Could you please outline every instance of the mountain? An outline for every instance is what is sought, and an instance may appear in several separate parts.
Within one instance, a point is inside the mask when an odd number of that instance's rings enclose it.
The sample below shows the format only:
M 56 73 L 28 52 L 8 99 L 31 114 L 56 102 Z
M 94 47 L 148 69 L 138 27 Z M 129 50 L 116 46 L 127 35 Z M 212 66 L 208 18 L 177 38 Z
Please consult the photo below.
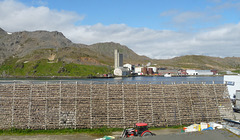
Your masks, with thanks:
M 0 30 L 0 75 L 4 76 L 15 75 L 19 76 L 23 75 L 28 76 L 46 76 L 50 75 L 65 76 L 78 76 L 83 74 L 83 76 L 90 75 L 94 75 L 106 73 L 110 73 L 114 64 L 114 57 L 113 55 L 114 49 L 118 49 L 124 56 L 124 62 L 136 64 L 141 63 L 148 63 L 151 59 L 145 56 L 139 56 L 133 51 L 127 47 L 114 42 L 99 43 L 91 45 L 77 44 L 73 43 L 68 39 L 61 33 L 56 31 L 52 32 L 45 31 L 41 31 L 27 32 L 27 31 L 11 33 L 11 34 L 1 29 Z M 86 65 L 83 67 L 81 66 Z
M 177 57 L 170 59 L 165 59 L 157 60 L 153 60 L 154 63 L 162 67 L 170 69 L 197 69 L 202 70 L 211 69 L 215 69 L 221 71 L 232 70 L 232 71 L 240 69 L 240 58 L 238 57 L 225 57 L 227 58 L 214 57 L 199 55 L 186 55 L 184 56 Z
M 18 57 L 23 57 L 32 52 L 36 50 L 43 49 L 53 49 L 69 47 L 69 46 L 73 45 L 73 43 L 65 37 L 62 33 L 58 32 L 37 31 L 31 32 L 24 31 L 22 32 L 16 32 L 11 34 L 7 34 L 4 30 L 0 29 L 0 47 L 2 54 L 0 59 L 0 63 L 1 63 L 6 59 L 11 56 Z
M 7 34 L 4 30 L 0 28 L 0 47 L 1 53 L 0 60 L 0 64 L 10 57 L 17 57 L 22 58 L 29 54 L 34 53 L 34 51 L 39 50 L 48 49 L 53 51 L 50 53 L 55 53 L 57 58 L 63 59 L 67 61 L 71 59 L 75 59 L 72 54 L 77 57 L 86 56 L 95 59 L 100 63 L 113 65 L 113 55 L 114 49 L 119 49 L 124 56 L 124 60 L 129 63 L 136 63 L 144 61 L 145 63 L 151 59 L 144 56 L 140 56 L 125 46 L 121 45 L 117 43 L 110 42 L 104 43 L 99 43 L 91 45 L 78 44 L 74 44 L 61 33 L 56 31 L 52 32 L 44 31 L 39 31 L 29 32 L 25 31 L 21 32 L 16 32 L 11 34 Z M 75 60 L 70 60 L 73 61 Z
M 142 64 L 146 65 L 149 61 L 156 66 L 171 69 L 206 69 L 229 70 L 236 70 L 240 69 L 240 57 L 228 57 L 224 58 L 195 55 L 189 55 L 167 59 L 152 59 L 145 56 L 140 56 L 126 46 L 113 42 L 97 43 L 92 45 L 78 44 L 73 43 L 60 32 L 55 31 L 51 32 L 47 31 L 35 31 L 31 32 L 25 31 L 12 33 L 8 33 L 0 28 L 0 72 L 7 71 L 13 75 L 17 73 L 16 70 L 8 70 L 11 69 L 19 69 L 18 75 L 39 75 L 42 70 L 42 75 L 46 75 L 43 70 L 46 65 L 49 65 L 49 69 L 52 69 L 52 73 L 58 74 L 69 75 L 73 74 L 78 75 L 74 68 L 78 69 L 80 65 L 102 66 L 106 68 L 101 73 L 109 72 L 109 68 L 114 66 L 114 50 L 117 49 L 124 55 L 124 63 L 138 64 Z M 97 70 L 92 70 L 92 74 L 98 74 Z M 50 68 L 54 66 L 58 68 Z

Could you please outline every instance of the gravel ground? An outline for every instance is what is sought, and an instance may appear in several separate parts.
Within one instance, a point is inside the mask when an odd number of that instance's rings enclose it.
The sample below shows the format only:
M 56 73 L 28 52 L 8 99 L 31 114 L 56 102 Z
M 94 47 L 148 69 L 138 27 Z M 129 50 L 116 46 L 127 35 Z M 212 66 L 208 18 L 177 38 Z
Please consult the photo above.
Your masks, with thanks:
M 240 137 L 235 135 L 224 129 L 222 130 L 217 130 L 203 131 L 199 132 L 185 133 L 178 133 L 174 134 L 160 135 L 148 137 L 144 137 L 132 138 L 130 139 L 136 140 L 140 140 L 138 139 L 145 140 L 239 140 L 240 138 Z
M 240 140 L 240 136 L 235 136 L 237 135 L 233 134 L 227 130 L 223 129 L 224 130 L 219 130 L 205 131 L 189 133 L 181 133 L 181 129 L 162 129 L 158 130 L 153 130 L 152 132 L 156 134 L 156 136 L 150 137 L 141 137 L 128 138 L 128 140 L 134 139 L 135 140 L 141 139 L 145 140 Z M 16 136 L 0 136 L 0 140 L 92 140 L 100 137 L 97 137 L 91 136 L 84 134 L 76 134 L 72 135 L 36 135 Z M 240 113 L 234 113 L 235 117 L 236 115 L 236 120 L 240 120 Z M 114 132 L 113 135 L 119 137 L 121 134 L 121 132 Z
M 0 136 L 0 140 L 92 140 L 98 138 L 98 137 L 91 136 L 83 134 L 76 134 L 72 135 L 33 135 L 17 136 Z

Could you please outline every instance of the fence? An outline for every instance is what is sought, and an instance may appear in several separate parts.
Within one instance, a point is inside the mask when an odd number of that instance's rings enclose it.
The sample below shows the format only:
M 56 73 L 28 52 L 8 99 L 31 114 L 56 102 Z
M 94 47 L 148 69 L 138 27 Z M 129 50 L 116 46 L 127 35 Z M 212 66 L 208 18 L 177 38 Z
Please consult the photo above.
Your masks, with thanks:
M 131 127 L 137 122 L 145 122 L 152 126 L 159 126 L 178 125 L 196 123 L 203 121 L 207 122 L 212 121 L 217 121 L 223 118 L 233 119 L 233 113 L 226 85 L 222 84 L 171 84 L 133 83 L 83 83 L 75 81 L 65 82 L 58 81 L 57 83 L 51 82 L 33 83 L 35 82 L 25 83 L 18 82 L 2 83 L 0 85 L 0 129 L 16 128 L 25 129 L 48 129 L 77 128 L 96 128 L 104 126 L 111 127 Z

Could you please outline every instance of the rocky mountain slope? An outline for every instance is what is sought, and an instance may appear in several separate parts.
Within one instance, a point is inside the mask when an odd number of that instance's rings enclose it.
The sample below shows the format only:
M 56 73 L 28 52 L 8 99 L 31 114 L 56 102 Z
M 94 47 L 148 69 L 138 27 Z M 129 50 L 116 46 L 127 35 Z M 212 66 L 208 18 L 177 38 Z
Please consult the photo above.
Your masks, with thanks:
M 123 54 L 124 58 L 124 63 L 139 64 L 146 64 L 150 61 L 158 67 L 163 67 L 171 69 L 206 69 L 229 70 L 235 70 L 240 69 L 240 57 L 232 57 L 224 58 L 205 56 L 190 55 L 178 57 L 172 59 L 162 60 L 151 59 L 145 56 L 141 56 L 137 54 L 126 46 L 113 42 L 99 43 L 91 45 L 77 44 L 73 43 L 68 39 L 61 33 L 56 31 L 52 32 L 44 31 L 37 31 L 31 32 L 25 31 L 12 33 L 8 33 L 0 28 L 0 65 L 4 66 L 11 62 L 17 65 L 29 62 L 36 63 L 42 60 L 46 60 L 50 63 L 56 63 L 60 62 L 64 64 L 68 64 L 72 63 L 75 64 L 92 65 L 113 66 L 114 61 L 114 50 L 117 49 Z
M 7 59 L 13 57 L 23 58 L 31 54 L 37 53 L 37 51 L 41 51 L 44 55 L 46 60 L 51 55 L 55 55 L 55 59 L 60 59 L 69 62 L 73 62 L 77 63 L 79 58 L 83 62 L 85 59 L 85 64 L 87 64 L 87 60 L 89 60 L 89 64 L 92 64 L 93 58 L 96 62 L 96 64 L 104 64 L 113 65 L 113 55 L 114 49 L 119 49 L 124 55 L 124 60 L 129 63 L 134 63 L 151 60 L 144 56 L 140 56 L 125 46 L 115 43 L 111 42 L 105 43 L 100 43 L 92 45 L 76 44 L 73 43 L 68 39 L 61 33 L 56 31 L 52 32 L 44 31 L 40 31 L 28 32 L 26 31 L 9 34 L 0 28 L 0 51 L 1 49 L 0 58 L 0 64 L 4 62 Z M 45 50 L 45 52 L 40 50 Z M 42 55 L 41 58 L 42 60 Z

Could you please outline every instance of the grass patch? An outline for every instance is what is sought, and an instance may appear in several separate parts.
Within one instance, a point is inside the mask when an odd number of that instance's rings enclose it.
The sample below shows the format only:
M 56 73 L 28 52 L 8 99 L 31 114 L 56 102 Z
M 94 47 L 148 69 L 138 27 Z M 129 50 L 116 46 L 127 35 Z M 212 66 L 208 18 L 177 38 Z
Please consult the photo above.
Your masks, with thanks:
M 118 131 L 122 132 L 123 130 L 123 128 L 113 128 L 101 127 L 103 128 L 89 129 L 58 129 L 42 130 L 24 129 L 19 129 L 13 128 L 4 130 L 0 130 L 0 135 L 57 135 L 72 134 L 76 134 L 83 133 L 94 136 L 99 136 L 112 135 L 113 132 L 117 132 Z M 150 131 L 155 130 L 168 129 L 166 128 L 176 129 L 180 129 L 188 125 L 179 125 L 177 126 L 159 127 L 150 127 L 149 129 Z
M 28 63 L 20 62 L 16 59 L 10 59 L 0 66 L 0 74 L 1 76 L 4 72 L 4 75 L 17 76 L 28 76 L 32 77 L 41 76 L 69 76 L 78 77 L 97 76 L 102 74 L 106 74 L 112 71 L 108 66 L 94 65 L 83 65 L 72 63 L 67 64 L 61 61 L 52 63 L 49 63 L 49 61 L 45 59 L 43 59 L 36 61 L 29 61 Z
M 240 70 L 234 70 L 236 71 L 231 71 L 235 73 L 240 73 Z
M 104 128 L 90 129 L 57 129 L 45 130 L 41 130 L 23 129 L 18 129 L 14 128 L 5 130 L 0 130 L 0 135 L 42 135 L 54 135 L 71 134 L 85 133 L 87 134 L 97 136 L 111 135 L 113 133 L 111 132 L 122 131 L 124 130 L 121 128 L 110 128 L 102 127 Z

